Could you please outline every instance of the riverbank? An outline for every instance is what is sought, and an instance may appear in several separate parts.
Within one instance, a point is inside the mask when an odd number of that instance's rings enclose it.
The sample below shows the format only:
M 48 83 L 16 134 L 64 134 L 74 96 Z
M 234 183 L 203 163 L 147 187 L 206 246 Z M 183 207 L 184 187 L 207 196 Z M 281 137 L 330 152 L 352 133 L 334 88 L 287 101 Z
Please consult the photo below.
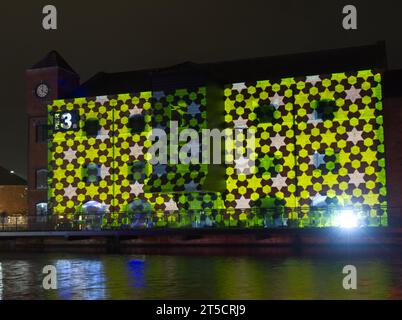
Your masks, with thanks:
M 252 229 L 211 229 L 206 228 L 200 229 L 143 229 L 124 231 L 65 231 L 31 232 L 24 231 L 16 232 L 0 232 L 0 251 L 23 249 L 71 248 L 98 248 L 113 252 L 132 247 L 176 247 L 199 246 L 234 246 L 238 247 L 247 246 L 256 246 L 276 248 L 328 247 L 348 247 L 352 246 L 365 247 L 379 247 L 383 246 L 402 247 L 402 228 L 381 227 L 377 228 L 342 229 L 337 228 L 295 229 L 266 229 L 262 228 Z

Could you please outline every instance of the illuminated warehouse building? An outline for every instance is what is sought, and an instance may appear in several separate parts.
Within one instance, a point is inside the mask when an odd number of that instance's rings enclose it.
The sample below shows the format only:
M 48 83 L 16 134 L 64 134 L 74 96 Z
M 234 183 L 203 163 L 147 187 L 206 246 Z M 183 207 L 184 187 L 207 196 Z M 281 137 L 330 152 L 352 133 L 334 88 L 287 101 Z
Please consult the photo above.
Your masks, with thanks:
M 29 128 L 29 201 L 30 213 L 43 212 L 46 205 L 48 213 L 72 219 L 85 214 L 101 215 L 105 227 L 128 227 L 140 216 L 151 216 L 152 226 L 266 226 L 317 227 L 338 225 L 345 222 L 352 225 L 383 226 L 398 222 L 397 212 L 390 209 L 401 205 L 397 189 L 401 179 L 400 148 L 395 142 L 401 139 L 399 96 L 387 77 L 396 83 L 400 74 L 386 71 L 385 47 L 383 43 L 368 46 L 293 55 L 205 64 L 185 63 L 168 68 L 116 73 L 99 73 L 80 86 L 77 74 L 56 52 L 52 52 L 44 59 L 27 71 Z M 170 121 L 177 121 L 179 132 L 186 128 L 194 128 L 201 134 L 201 129 L 255 130 L 255 150 L 248 157 L 241 157 L 228 164 L 185 164 L 181 163 L 151 164 L 149 151 L 153 143 L 150 137 L 152 129 L 172 130 Z M 234 149 L 246 151 L 247 141 L 228 141 L 223 151 L 228 158 Z M 175 147 L 182 147 L 186 142 L 175 141 Z

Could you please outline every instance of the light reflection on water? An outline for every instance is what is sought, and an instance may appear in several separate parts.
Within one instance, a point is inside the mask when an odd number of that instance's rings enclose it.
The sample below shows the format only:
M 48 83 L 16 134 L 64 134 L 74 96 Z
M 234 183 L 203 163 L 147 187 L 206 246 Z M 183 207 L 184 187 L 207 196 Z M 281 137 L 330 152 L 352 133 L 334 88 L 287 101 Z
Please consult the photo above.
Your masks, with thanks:
M 106 254 L 55 254 L 51 253 L 31 254 L 0 254 L 0 299 L 77 299 L 81 300 L 94 299 L 402 299 L 402 257 L 391 255 L 297 255 L 287 255 L 243 254 L 239 255 L 227 254 L 188 254 L 184 255 L 170 254 L 135 255 L 131 254 L 110 255 Z M 354 291 L 347 291 L 342 288 L 342 267 L 347 264 L 356 265 L 358 272 L 358 289 Z M 50 264 L 56 266 L 58 290 L 43 290 L 42 285 L 43 276 L 42 268 Z
M 57 270 L 57 275 L 58 293 L 60 298 L 69 300 L 76 299 L 83 300 L 106 299 L 105 278 L 105 274 L 102 261 L 98 260 L 92 260 L 74 259 L 68 260 L 62 259 L 64 260 L 56 260 L 54 264 Z

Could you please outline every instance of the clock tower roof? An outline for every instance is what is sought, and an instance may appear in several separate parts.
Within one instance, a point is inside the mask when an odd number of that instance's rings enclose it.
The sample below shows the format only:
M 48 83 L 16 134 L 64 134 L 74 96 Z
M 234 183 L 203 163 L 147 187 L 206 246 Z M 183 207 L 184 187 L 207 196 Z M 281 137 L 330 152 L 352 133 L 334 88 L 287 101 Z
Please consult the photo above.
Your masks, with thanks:
M 74 70 L 65 60 L 57 51 L 53 50 L 52 50 L 41 60 L 35 64 L 30 68 L 28 69 L 39 69 L 51 67 L 58 67 L 66 70 L 72 72 L 72 73 L 77 74 Z

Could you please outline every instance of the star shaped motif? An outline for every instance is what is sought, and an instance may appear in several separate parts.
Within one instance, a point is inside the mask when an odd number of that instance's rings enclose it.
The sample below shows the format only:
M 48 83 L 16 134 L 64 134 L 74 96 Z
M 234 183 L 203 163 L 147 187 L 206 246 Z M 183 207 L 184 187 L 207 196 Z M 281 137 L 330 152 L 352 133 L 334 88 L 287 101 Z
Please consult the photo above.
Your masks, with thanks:
M 308 164 L 312 164 L 316 167 L 314 168 L 320 168 L 318 167 L 322 164 L 325 164 L 324 158 L 325 156 L 325 154 L 321 154 L 316 151 L 315 151 L 313 155 L 308 157 L 310 157 L 310 163 Z
M 274 137 L 270 137 L 271 142 L 271 146 L 275 147 L 278 151 L 280 148 L 280 147 L 285 145 L 285 141 L 284 143 L 285 137 L 280 135 L 277 133 Z
M 135 145 L 131 147 L 130 148 L 130 154 L 134 156 L 136 159 L 141 155 L 143 155 L 143 147 L 138 145 L 138 143 L 135 143 Z
M 361 162 L 367 162 L 370 166 L 373 161 L 377 161 L 377 151 L 374 151 L 369 148 L 365 151 L 363 151 L 361 152 L 362 158 Z
M 236 204 L 236 209 L 246 209 L 250 208 L 249 201 L 250 203 L 250 199 L 247 199 L 243 196 L 241 196 L 240 199 L 237 199 L 235 200 Z
M 155 98 L 156 100 L 160 100 L 163 97 L 165 97 L 165 95 L 163 91 L 154 91 L 152 95 L 154 99 Z
M 369 206 L 373 206 L 377 204 L 378 204 L 379 199 L 379 193 L 375 194 L 370 190 L 371 191 L 367 194 L 363 194 L 364 202 L 366 204 L 371 205 Z
M 77 188 L 72 186 L 71 184 L 69 185 L 68 186 L 68 187 L 64 189 L 64 196 L 68 198 L 68 199 L 72 199 L 75 195 L 76 197 L 76 190 Z
M 106 101 L 107 103 L 109 100 L 107 96 L 105 95 L 103 96 L 96 96 L 96 98 L 95 102 L 97 102 L 101 104 L 102 105 L 104 105 Z
M 328 145 L 331 145 L 333 143 L 337 143 L 336 134 L 337 133 L 333 132 L 329 129 L 326 129 L 328 130 L 324 133 L 321 133 L 322 140 Z
M 232 190 L 237 189 L 237 180 L 234 179 L 229 176 L 226 181 L 226 188 L 231 194 Z
M 322 195 L 318 193 L 313 197 L 311 198 L 312 202 L 312 206 L 324 206 L 326 205 L 326 201 L 325 203 L 327 197 L 326 196 L 322 196 Z
M 314 87 L 316 84 L 316 83 L 321 81 L 320 77 L 318 76 L 320 75 L 314 75 L 310 76 L 307 76 L 306 78 L 306 82 L 311 83 Z
M 302 106 L 307 103 L 310 103 L 309 98 L 309 94 L 301 91 L 297 94 L 295 96 L 295 104 Z
M 109 132 L 110 132 L 109 130 L 105 130 L 102 126 L 97 137 L 97 139 L 102 140 L 103 143 L 106 139 L 110 138 L 109 137 Z
M 86 187 L 87 195 L 88 196 L 92 199 L 99 195 L 99 187 L 95 186 L 92 182 L 90 185 Z
M 277 91 L 274 96 L 269 98 L 270 99 L 270 103 L 274 105 L 277 110 L 279 106 L 284 105 L 283 101 L 284 97 L 285 96 L 282 96 L 278 95 Z
M 110 211 L 110 207 L 111 205 L 110 204 L 106 204 L 102 202 L 102 205 L 105 211 L 105 213 L 109 213 Z
M 165 210 L 168 211 L 177 211 L 178 209 L 177 203 L 172 199 L 171 199 L 167 202 L 165 202 Z
M 102 164 L 100 168 L 100 175 L 102 179 L 106 179 L 104 178 L 110 175 L 109 172 L 109 168 Z
M 136 107 L 138 106 L 134 106 L 134 108 L 130 109 L 129 112 L 130 116 L 132 116 L 142 114 L 143 109 L 141 108 Z
M 286 176 L 282 176 L 279 174 L 275 177 L 270 178 L 273 180 L 272 187 L 274 187 L 278 189 L 279 190 L 283 189 L 282 188 L 287 186 L 286 179 L 287 181 L 287 177 Z
M 304 172 L 298 177 L 298 187 L 299 185 L 302 189 L 307 190 L 308 187 L 312 184 L 311 179 L 312 181 L 312 176 L 308 175 Z
M 328 172 L 327 174 L 323 175 L 323 179 L 324 179 L 323 185 L 326 185 L 330 187 L 331 188 L 333 188 L 333 186 L 339 184 L 338 179 L 337 181 L 338 176 L 337 175 L 332 173 L 333 172 Z
M 363 140 L 362 135 L 362 131 L 359 131 L 354 127 L 351 131 L 347 133 L 348 137 L 347 140 L 353 142 L 356 146 L 357 142 L 358 142 Z
M 242 156 L 239 158 L 234 160 L 235 162 L 235 168 L 239 171 L 237 172 L 243 173 L 247 170 L 249 169 L 249 164 L 248 166 L 249 159 Z
M 186 184 L 184 184 L 184 187 L 186 191 L 196 191 L 197 189 L 198 184 L 197 184 L 193 181 L 190 182 Z
M 234 125 L 235 129 L 241 129 L 248 128 L 247 121 L 247 119 L 244 119 L 240 116 L 237 120 L 233 120 Z
M 349 90 L 345 90 L 346 94 L 346 98 L 354 103 L 357 99 L 361 98 L 360 93 L 361 89 L 356 89 L 353 85 Z
M 187 111 L 191 116 L 195 116 L 196 114 L 200 114 L 200 106 L 197 104 L 193 102 L 188 106 L 188 111 Z
M 274 158 L 270 157 L 267 155 L 265 155 L 260 161 L 260 167 L 264 168 L 265 170 L 266 171 L 273 166 L 273 164 Z
M 166 165 L 158 164 L 154 166 L 153 167 L 153 174 L 155 174 L 159 177 L 160 177 L 165 174 L 166 174 Z
M 317 111 L 314 109 L 312 113 L 307 115 L 308 119 L 307 123 L 311 123 L 315 126 L 314 127 L 319 123 L 323 122 L 323 121 L 318 115 Z
M 365 183 L 364 176 L 366 174 L 358 172 L 358 170 L 355 170 L 354 173 L 350 174 L 348 174 L 349 178 L 350 178 L 349 182 L 350 184 L 354 184 L 357 188 L 360 184 L 364 184 Z
M 137 180 L 134 184 L 130 185 L 130 192 L 136 196 L 136 197 L 141 194 L 143 193 L 143 188 L 144 184 L 140 184 Z
M 200 197 L 196 196 L 191 199 L 193 200 L 188 201 L 189 205 L 189 208 L 193 210 L 201 210 L 202 208 L 202 200 L 201 202 Z
M 247 87 L 244 82 L 242 83 L 234 83 L 232 86 L 232 90 L 237 90 L 235 91 L 241 92 L 243 90 L 247 89 Z
M 72 160 L 76 159 L 76 151 L 75 151 L 70 148 L 68 150 L 64 152 L 64 159 L 68 161 L 70 164 L 72 161 Z
M 256 174 L 255 176 L 254 174 L 251 179 L 247 180 L 249 181 L 249 187 L 254 190 L 252 191 L 257 191 L 257 189 L 262 187 L 261 183 L 262 179 L 263 178 L 257 178 Z

